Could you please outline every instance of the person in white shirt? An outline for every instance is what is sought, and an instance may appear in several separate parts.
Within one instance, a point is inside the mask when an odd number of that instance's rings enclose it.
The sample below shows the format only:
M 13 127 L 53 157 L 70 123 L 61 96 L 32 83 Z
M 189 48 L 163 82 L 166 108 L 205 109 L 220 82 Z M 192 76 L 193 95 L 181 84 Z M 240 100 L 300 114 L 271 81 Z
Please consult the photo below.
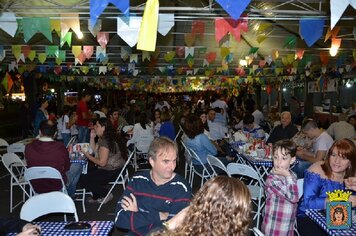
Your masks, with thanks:
M 131 144 L 135 145 L 138 151 L 145 153 L 147 153 L 149 146 L 153 140 L 154 139 L 153 126 L 153 122 L 149 121 L 145 112 L 142 112 L 139 117 L 139 122 L 134 125 L 132 138 L 127 142 L 127 146 L 132 150 L 133 146 L 129 144 Z
M 163 107 L 167 107 L 169 111 L 170 109 L 171 111 L 171 106 L 169 105 L 167 101 L 165 101 L 162 99 L 160 99 L 156 104 L 154 110 L 160 109 L 158 110 L 162 111 L 163 109 Z
M 340 140 L 344 138 L 350 139 L 352 140 L 355 136 L 355 131 L 353 125 L 352 125 L 346 121 L 347 119 L 346 115 L 342 114 L 340 115 L 339 116 L 339 121 L 337 122 L 332 123 L 327 130 L 327 133 L 335 139 L 335 141 Z

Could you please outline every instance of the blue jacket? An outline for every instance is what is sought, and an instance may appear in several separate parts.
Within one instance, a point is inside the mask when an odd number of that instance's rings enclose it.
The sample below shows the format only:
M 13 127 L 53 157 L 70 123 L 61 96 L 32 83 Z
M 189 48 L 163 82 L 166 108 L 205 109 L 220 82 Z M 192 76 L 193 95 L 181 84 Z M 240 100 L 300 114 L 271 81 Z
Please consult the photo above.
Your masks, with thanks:
M 136 173 L 129 182 L 120 200 L 117 205 L 115 223 L 117 227 L 131 230 L 130 235 L 145 235 L 153 229 L 162 226 L 162 222 L 160 221 L 159 212 L 168 212 L 169 214 L 168 220 L 184 208 L 189 205 L 192 195 L 190 186 L 183 177 L 177 174 L 171 181 L 163 185 L 158 186 L 151 180 L 150 171 L 142 172 Z M 129 196 L 131 192 L 134 194 L 136 198 L 138 207 L 138 212 L 124 211 L 121 206 L 121 199 L 125 196 Z
M 162 123 L 159 131 L 159 135 L 160 137 L 164 136 L 170 138 L 172 140 L 176 139 L 175 138 L 175 129 L 173 123 L 170 121 L 166 121 Z
M 188 148 L 191 148 L 199 157 L 203 164 L 207 164 L 207 157 L 209 154 L 214 156 L 217 154 L 217 150 L 212 141 L 203 133 L 196 136 L 192 139 L 188 138 L 185 139 L 184 142 Z M 192 159 L 193 164 L 198 165 L 202 165 L 193 159 Z

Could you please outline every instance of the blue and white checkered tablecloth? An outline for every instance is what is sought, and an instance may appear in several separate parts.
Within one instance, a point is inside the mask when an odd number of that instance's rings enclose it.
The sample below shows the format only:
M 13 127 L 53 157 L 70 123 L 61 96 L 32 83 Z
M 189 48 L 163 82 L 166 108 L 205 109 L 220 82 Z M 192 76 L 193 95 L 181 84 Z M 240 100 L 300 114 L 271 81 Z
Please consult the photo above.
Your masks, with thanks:
M 68 222 L 34 222 L 37 224 L 41 226 L 41 236 L 53 236 L 57 235 L 64 236 L 105 236 L 109 235 L 113 227 L 114 223 L 111 221 L 82 221 L 91 224 L 92 226 L 91 230 L 85 231 L 75 231 L 65 230 L 64 227 Z M 12 234 L 7 234 L 10 236 L 17 235 L 14 233 L 10 233 Z
M 326 217 L 319 211 L 321 210 L 311 209 L 306 211 L 306 215 L 311 219 L 324 230 L 326 231 L 328 235 L 333 236 L 352 236 L 356 235 L 356 223 L 354 220 L 352 226 L 352 227 L 348 229 L 328 229 L 326 223 Z

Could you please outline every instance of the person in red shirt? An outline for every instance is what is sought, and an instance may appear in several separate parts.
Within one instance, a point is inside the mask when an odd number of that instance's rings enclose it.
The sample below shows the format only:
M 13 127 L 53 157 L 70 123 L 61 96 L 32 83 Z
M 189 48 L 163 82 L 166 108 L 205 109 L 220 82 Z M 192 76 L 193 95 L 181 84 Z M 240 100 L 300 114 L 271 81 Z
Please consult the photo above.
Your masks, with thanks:
M 89 142 L 89 128 L 88 128 L 90 121 L 92 118 L 92 116 L 90 112 L 87 104 L 91 99 L 91 95 L 86 89 L 82 94 L 81 99 L 78 104 L 76 109 L 77 119 L 78 139 L 78 143 L 82 143 Z

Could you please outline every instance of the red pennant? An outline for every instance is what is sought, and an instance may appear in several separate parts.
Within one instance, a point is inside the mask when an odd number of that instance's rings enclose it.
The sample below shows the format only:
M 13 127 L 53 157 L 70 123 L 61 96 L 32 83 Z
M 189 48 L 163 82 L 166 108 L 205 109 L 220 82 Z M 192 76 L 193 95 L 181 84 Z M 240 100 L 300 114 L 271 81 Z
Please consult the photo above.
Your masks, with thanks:
M 60 75 L 62 71 L 62 67 L 61 66 L 57 66 L 54 68 L 54 72 L 56 75 Z
M 328 65 L 329 61 L 329 53 L 326 51 L 321 51 L 320 54 L 320 60 L 323 66 L 324 65 Z
M 266 87 L 266 92 L 269 96 L 271 94 L 272 90 L 272 88 L 270 84 L 269 83 Z
M 206 54 L 205 58 L 209 63 L 209 64 L 215 61 L 216 59 L 216 52 L 210 52 Z
M 27 58 L 31 50 L 31 46 L 27 45 L 25 45 L 21 47 L 21 50 L 24 55 L 25 58 Z
M 83 51 L 79 54 L 78 59 L 82 65 L 85 61 L 86 59 L 86 57 Z
M 248 20 L 246 19 L 240 19 L 236 20 L 229 18 L 230 19 L 223 18 L 219 18 L 215 20 L 215 38 L 218 43 L 219 43 L 222 38 L 228 33 L 230 32 L 239 43 L 241 39 L 241 31 L 247 32 L 248 30 Z
M 193 21 L 192 26 L 192 33 L 193 35 L 198 34 L 201 36 L 203 36 L 205 32 L 205 23 L 203 21 L 197 20 L 195 21 Z
M 303 57 L 304 53 L 304 49 L 297 49 L 296 54 L 297 59 L 301 60 Z

